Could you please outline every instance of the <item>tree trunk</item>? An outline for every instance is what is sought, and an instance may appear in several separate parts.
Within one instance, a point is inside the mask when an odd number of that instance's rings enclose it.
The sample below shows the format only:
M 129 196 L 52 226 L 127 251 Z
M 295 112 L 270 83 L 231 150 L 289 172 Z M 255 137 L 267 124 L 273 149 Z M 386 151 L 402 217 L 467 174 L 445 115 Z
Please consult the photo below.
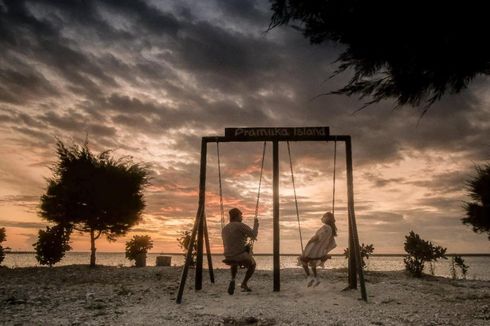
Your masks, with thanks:
M 91 250 L 90 263 L 90 267 L 95 267 L 96 265 L 96 255 L 95 240 L 94 231 L 92 228 L 90 232 Z

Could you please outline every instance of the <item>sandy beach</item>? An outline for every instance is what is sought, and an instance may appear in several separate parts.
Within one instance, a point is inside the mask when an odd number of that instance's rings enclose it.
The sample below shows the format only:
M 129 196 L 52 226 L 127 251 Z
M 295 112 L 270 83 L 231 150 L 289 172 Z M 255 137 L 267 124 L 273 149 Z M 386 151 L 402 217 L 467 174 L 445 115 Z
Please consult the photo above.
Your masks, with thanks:
M 343 270 L 320 270 L 321 284 L 315 288 L 307 288 L 300 269 L 285 269 L 281 271 L 281 292 L 272 292 L 272 271 L 257 271 L 250 284 L 254 292 L 246 293 L 238 291 L 232 297 L 226 293 L 229 277 L 228 270 L 216 270 L 216 284 L 210 284 L 208 274 L 204 275 L 203 291 L 193 291 L 193 272 L 189 277 L 182 305 L 176 305 L 175 300 L 181 271 L 181 267 L 155 267 L 137 268 L 100 266 L 94 269 L 81 265 L 50 268 L 0 268 L 0 325 L 40 324 L 49 325 L 488 325 L 490 318 L 490 281 L 458 280 L 427 276 L 421 279 L 410 278 L 403 271 L 393 272 L 367 272 L 366 277 L 369 302 L 360 301 L 360 291 L 341 291 L 346 285 L 347 272 Z M 239 278 L 243 277 L 244 271 L 239 271 Z

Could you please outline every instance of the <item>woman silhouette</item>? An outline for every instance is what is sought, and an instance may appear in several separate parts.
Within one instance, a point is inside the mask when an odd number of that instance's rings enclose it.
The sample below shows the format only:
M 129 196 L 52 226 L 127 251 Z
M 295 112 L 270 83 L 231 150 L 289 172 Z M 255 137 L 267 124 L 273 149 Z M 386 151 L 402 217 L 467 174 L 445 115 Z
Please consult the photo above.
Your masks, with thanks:
M 334 216 L 331 212 L 327 212 L 322 216 L 321 220 L 323 224 L 316 232 L 314 236 L 310 239 L 305 248 L 302 255 L 299 257 L 299 261 L 304 269 L 307 277 L 307 287 L 316 286 L 320 283 L 317 276 L 317 266 L 323 266 L 326 260 L 329 258 L 328 253 L 329 252 L 336 247 L 335 236 L 337 236 L 337 230 Z M 309 267 L 311 267 L 313 278 L 310 274 Z

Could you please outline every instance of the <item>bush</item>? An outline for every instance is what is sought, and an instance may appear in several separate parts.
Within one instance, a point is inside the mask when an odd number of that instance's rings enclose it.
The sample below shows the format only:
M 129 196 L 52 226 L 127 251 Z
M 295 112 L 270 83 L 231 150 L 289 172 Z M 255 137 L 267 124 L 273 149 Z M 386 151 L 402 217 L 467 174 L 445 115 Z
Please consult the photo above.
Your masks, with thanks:
M 153 242 L 150 236 L 146 235 L 142 236 L 138 235 L 134 235 L 132 239 L 126 242 L 126 248 L 125 255 L 130 261 L 134 260 L 136 262 L 136 266 L 140 267 L 141 266 L 145 266 L 146 258 L 147 251 L 153 248 Z
M 459 269 L 461 273 L 461 277 L 466 280 L 466 275 L 469 268 L 469 266 L 465 264 L 463 258 L 460 256 L 453 256 L 451 260 L 451 263 L 450 270 L 452 278 L 455 279 L 457 278 L 457 269 Z
M 367 264 L 366 263 L 364 259 L 364 258 L 369 259 L 370 255 L 374 252 L 374 248 L 373 244 L 365 245 L 363 242 L 360 247 L 361 263 L 361 267 L 364 268 L 365 268 Z M 345 248 L 344 251 L 344 255 L 346 259 L 348 259 L 350 255 L 350 253 L 349 248 Z
M 177 240 L 180 247 L 184 252 L 184 254 L 185 258 L 191 241 L 191 232 L 188 230 L 184 230 L 186 231 L 181 231 L 179 232 L 180 236 Z M 195 266 L 196 262 L 197 254 L 197 239 L 195 239 L 193 246 L 192 256 L 191 257 L 190 266 Z
M 1 243 L 5 241 L 6 239 L 6 232 L 5 228 L 0 228 L 0 265 L 2 263 L 5 257 L 5 254 L 4 249 L 1 245 Z
M 47 265 L 51 266 L 59 262 L 64 256 L 66 251 L 72 250 L 69 244 L 71 228 L 60 225 L 56 225 L 52 227 L 46 227 L 46 231 L 42 230 L 39 230 L 38 235 L 38 241 L 33 245 L 35 249 L 37 261 L 42 265 Z
M 445 255 L 447 248 L 442 247 L 433 245 L 430 241 L 426 241 L 420 238 L 420 236 L 412 231 L 408 234 L 410 235 L 406 236 L 406 240 L 404 244 L 404 248 L 408 255 L 404 259 L 405 266 L 406 270 L 410 272 L 413 276 L 417 277 L 421 277 L 424 268 L 425 262 L 436 262 L 439 258 L 448 259 Z

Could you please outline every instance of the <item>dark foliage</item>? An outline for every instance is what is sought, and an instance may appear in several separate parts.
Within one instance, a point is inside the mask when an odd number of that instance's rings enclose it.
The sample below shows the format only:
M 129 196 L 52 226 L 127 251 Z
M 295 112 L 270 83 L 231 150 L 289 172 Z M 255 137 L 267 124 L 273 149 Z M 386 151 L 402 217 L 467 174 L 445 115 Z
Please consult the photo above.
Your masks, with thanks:
M 95 242 L 101 235 L 105 235 L 110 241 L 126 233 L 129 229 L 140 221 L 142 211 L 145 206 L 143 198 L 143 189 L 148 184 L 147 170 L 141 166 L 132 162 L 130 158 L 113 159 L 108 151 L 95 155 L 90 152 L 86 143 L 82 146 L 74 145 L 68 148 L 61 142 L 57 142 L 58 161 L 53 168 L 53 177 L 49 179 L 46 193 L 41 198 L 41 206 L 40 215 L 51 222 L 72 226 L 74 230 L 90 233 L 91 245 L 91 266 L 95 266 Z
M 490 49 L 486 42 L 488 34 L 486 2 L 470 1 L 470 3 L 414 0 L 408 1 L 368 0 L 271 0 L 272 15 L 270 28 L 291 23 L 297 29 L 312 43 L 321 43 L 331 41 L 346 46 L 345 51 L 337 58 L 340 65 L 337 74 L 352 68 L 354 75 L 347 85 L 333 93 L 351 95 L 355 94 L 363 98 L 369 95 L 372 100 L 367 104 L 376 103 L 383 99 L 394 98 L 399 105 L 409 104 L 416 107 L 422 102 L 426 102 L 429 106 L 447 93 L 457 93 L 466 88 L 469 82 L 479 74 L 486 75 L 490 74 Z
M 150 236 L 146 235 L 142 236 L 136 235 L 133 238 L 126 242 L 126 246 L 125 255 L 129 260 L 136 260 L 138 256 L 142 254 L 146 254 L 149 250 L 153 248 L 153 242 Z
M 5 228 L 0 228 L 0 265 L 2 263 L 5 257 L 5 254 L 4 249 L 1 245 L 1 243 L 5 241 L 6 239 L 6 232 Z
M 373 244 L 365 245 L 363 242 L 360 247 L 361 263 L 361 267 L 364 268 L 365 268 L 367 264 L 366 263 L 364 259 L 369 259 L 370 255 L 374 252 L 374 248 Z M 350 256 L 350 252 L 349 248 L 345 248 L 344 251 L 344 255 L 347 260 Z
M 432 242 L 421 239 L 419 235 L 414 233 L 415 232 L 411 231 L 407 237 L 406 235 L 406 240 L 404 244 L 404 248 L 408 255 L 404 259 L 405 266 L 406 270 L 410 272 L 413 276 L 417 277 L 421 277 L 424 268 L 425 262 L 434 262 L 441 258 L 447 259 L 445 255 L 447 248 L 445 248 L 432 244 Z
M 451 262 L 450 271 L 453 279 L 457 279 L 457 269 L 459 269 L 461 273 L 463 279 L 466 279 L 466 275 L 469 268 L 469 266 L 465 264 L 464 259 L 460 256 L 453 256 L 451 260 Z
M 178 243 L 180 247 L 184 252 L 184 256 L 186 256 L 186 254 L 189 248 L 189 246 L 191 242 L 191 231 L 187 230 L 183 231 L 180 231 L 179 234 L 180 235 L 177 239 Z M 195 266 L 196 261 L 197 257 L 197 239 L 195 239 L 193 246 L 192 254 L 191 259 L 190 266 Z
M 72 250 L 69 244 L 71 232 L 72 232 L 71 227 L 65 227 L 61 225 L 56 225 L 52 227 L 46 227 L 46 230 L 39 230 L 38 235 L 38 241 L 33 245 L 36 253 L 36 260 L 42 265 L 47 265 L 51 266 L 59 262 L 64 256 L 66 251 Z
M 466 217 L 462 219 L 462 223 L 471 225 L 474 232 L 480 233 L 487 232 L 488 234 L 488 238 L 490 241 L 490 164 L 486 164 L 481 167 L 477 165 L 476 170 L 476 175 L 466 183 L 468 193 L 473 201 L 471 202 L 466 202 L 464 206 L 466 211 Z

